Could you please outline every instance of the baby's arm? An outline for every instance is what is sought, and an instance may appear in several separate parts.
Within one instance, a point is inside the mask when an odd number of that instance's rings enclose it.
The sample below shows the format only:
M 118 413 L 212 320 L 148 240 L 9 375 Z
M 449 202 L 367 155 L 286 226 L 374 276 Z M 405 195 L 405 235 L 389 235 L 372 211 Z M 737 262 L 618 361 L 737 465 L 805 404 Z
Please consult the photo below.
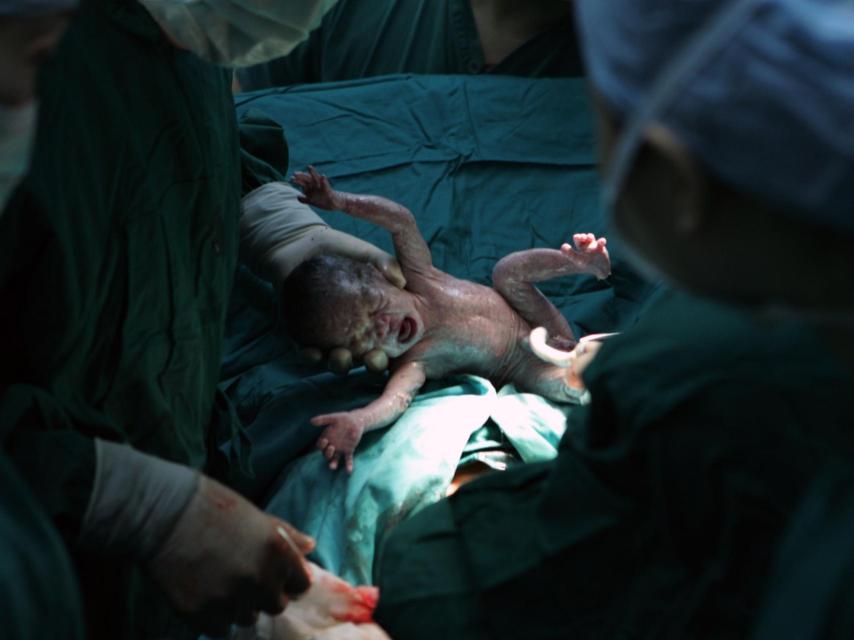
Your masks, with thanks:
M 310 165 L 308 173 L 298 172 L 293 175 L 292 181 L 303 190 L 304 194 L 299 200 L 322 209 L 342 211 L 354 217 L 364 219 L 388 230 L 392 236 L 397 257 L 404 270 L 424 271 L 432 266 L 432 258 L 428 247 L 418 228 L 413 214 L 403 206 L 385 198 L 377 196 L 353 194 L 334 190 L 326 177 L 320 174 Z
M 571 348 L 576 341 L 567 321 L 557 308 L 533 285 L 563 275 L 590 274 L 602 279 L 610 275 L 610 262 L 604 238 L 597 239 L 591 234 L 574 234 L 575 249 L 565 243 L 560 250 L 546 249 L 535 249 L 513 253 L 500 260 L 495 266 L 492 276 L 494 287 L 522 317 L 533 327 L 541 326 L 546 328 L 551 339 L 564 348 Z
M 340 461 L 343 457 L 348 474 L 352 472 L 353 468 L 354 451 L 364 432 L 387 426 L 392 423 L 408 408 L 417 392 L 423 385 L 426 379 L 425 367 L 422 362 L 412 361 L 403 364 L 394 370 L 380 398 L 362 408 L 350 411 L 316 416 L 311 421 L 312 425 L 326 427 L 316 444 L 329 462 L 330 469 L 337 470 Z

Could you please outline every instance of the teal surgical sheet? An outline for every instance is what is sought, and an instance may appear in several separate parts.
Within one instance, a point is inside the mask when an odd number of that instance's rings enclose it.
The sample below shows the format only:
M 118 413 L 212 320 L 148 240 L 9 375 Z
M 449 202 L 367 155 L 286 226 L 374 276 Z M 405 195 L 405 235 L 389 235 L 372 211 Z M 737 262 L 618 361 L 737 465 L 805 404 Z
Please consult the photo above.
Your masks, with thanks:
M 415 215 L 438 269 L 488 285 L 494 264 L 507 253 L 537 247 L 557 247 L 575 232 L 607 233 L 600 214 L 591 114 L 583 81 L 575 79 L 533 79 L 493 76 L 390 76 L 371 79 L 270 90 L 236 96 L 237 118 L 264 117 L 280 123 L 288 140 L 291 173 L 311 164 L 329 176 L 337 189 L 385 196 L 406 205 Z M 496 391 L 487 381 L 470 376 L 432 382 L 395 426 L 366 435 L 357 452 L 353 477 L 330 472 L 313 446 L 319 431 L 307 421 L 316 414 L 364 404 L 379 395 L 384 379 L 360 369 L 339 378 L 300 361 L 295 346 L 278 335 L 271 286 L 242 267 L 237 273 L 228 322 L 221 388 L 232 402 L 251 439 L 254 476 L 237 480 L 239 489 L 318 539 L 317 562 L 355 582 L 370 582 L 374 548 L 395 523 L 442 496 L 466 447 L 493 440 L 513 448 L 522 462 L 533 462 L 553 457 L 571 407 L 557 407 L 536 396 L 516 393 L 512 387 Z M 604 282 L 587 276 L 543 282 L 541 290 L 562 310 L 577 334 L 620 330 L 633 323 L 653 289 L 625 265 L 618 242 L 610 241 L 614 274 Z M 388 232 L 339 213 L 319 212 L 331 225 L 393 251 Z
M 317 562 L 353 583 L 370 583 L 375 550 L 397 523 L 444 496 L 470 437 L 491 419 L 501 426 L 513 425 L 506 433 L 511 444 L 521 451 L 526 461 L 548 460 L 556 455 L 556 441 L 565 429 L 567 408 L 551 405 L 542 398 L 517 394 L 511 389 L 503 389 L 500 397 L 488 381 L 474 376 L 462 376 L 436 384 L 419 396 L 392 428 L 366 434 L 360 444 L 353 474 L 331 473 L 319 451 L 300 457 L 285 469 L 282 483 L 267 506 L 268 510 L 288 519 L 292 524 L 314 536 L 319 541 L 314 557 Z M 346 406 L 370 400 L 352 386 Z M 520 415 L 533 418 L 530 423 L 519 420 Z

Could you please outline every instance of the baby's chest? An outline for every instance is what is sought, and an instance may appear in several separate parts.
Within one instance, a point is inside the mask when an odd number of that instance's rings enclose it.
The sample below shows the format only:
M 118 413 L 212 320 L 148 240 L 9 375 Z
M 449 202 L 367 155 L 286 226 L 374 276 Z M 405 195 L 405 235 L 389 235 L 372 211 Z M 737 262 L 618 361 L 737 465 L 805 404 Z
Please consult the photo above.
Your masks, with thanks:
M 489 377 L 504 358 L 506 350 L 495 341 L 492 335 L 463 332 L 427 341 L 423 344 L 418 359 L 424 362 L 427 378 L 437 378 L 452 373 L 471 373 Z

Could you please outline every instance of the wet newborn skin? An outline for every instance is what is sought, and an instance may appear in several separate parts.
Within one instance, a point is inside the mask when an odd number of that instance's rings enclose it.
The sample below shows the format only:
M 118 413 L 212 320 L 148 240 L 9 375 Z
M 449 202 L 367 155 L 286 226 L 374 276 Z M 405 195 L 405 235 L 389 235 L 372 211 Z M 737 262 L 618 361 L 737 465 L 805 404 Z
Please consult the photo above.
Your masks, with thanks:
M 494 289 L 452 277 L 433 266 L 429 248 L 418 229 L 413 214 L 403 206 L 381 197 L 335 192 L 326 178 L 310 167 L 308 173 L 297 172 L 291 180 L 304 191 L 303 202 L 325 210 L 338 210 L 381 226 L 392 234 L 395 250 L 407 283 L 405 290 L 397 289 L 377 273 L 376 284 L 348 305 L 346 317 L 338 314 L 332 341 L 360 355 L 379 346 L 391 356 L 391 374 L 381 397 L 364 407 L 350 411 L 315 416 L 311 423 L 325 428 L 317 443 L 334 470 L 342 460 L 349 473 L 353 467 L 353 453 L 364 432 L 389 425 L 404 412 L 424 382 L 456 372 L 477 374 L 499 386 L 512 381 L 520 390 L 535 393 L 558 402 L 576 402 L 580 393 L 565 382 L 566 370 L 538 360 L 524 345 L 532 328 L 545 326 L 555 345 L 566 350 L 576 343 L 566 319 L 533 284 L 559 276 L 586 273 L 603 279 L 611 273 L 605 238 L 597 239 L 591 234 L 575 234 L 573 247 L 567 244 L 558 249 L 535 249 L 512 254 L 499 261 L 493 272 Z

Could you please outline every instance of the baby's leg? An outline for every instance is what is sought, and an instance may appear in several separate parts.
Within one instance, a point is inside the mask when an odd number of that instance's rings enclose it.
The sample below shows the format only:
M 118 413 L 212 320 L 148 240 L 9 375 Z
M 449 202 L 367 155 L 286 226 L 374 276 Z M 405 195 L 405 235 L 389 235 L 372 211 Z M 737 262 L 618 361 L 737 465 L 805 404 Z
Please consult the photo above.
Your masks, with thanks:
M 605 279 L 610 273 L 610 265 L 605 238 L 597 239 L 591 234 L 577 234 L 573 237 L 575 248 L 565 243 L 560 250 L 546 249 L 535 249 L 513 253 L 505 257 L 497 263 L 493 271 L 493 286 L 532 327 L 544 326 L 553 342 L 561 348 L 571 348 L 576 342 L 568 323 L 556 307 L 535 287 L 534 283 L 548 280 L 559 276 L 586 273 Z
M 537 394 L 555 402 L 576 404 L 580 403 L 586 392 L 579 380 L 574 384 L 570 384 L 570 379 L 572 375 L 570 370 L 543 363 L 537 363 L 522 374 L 514 377 L 514 383 L 520 391 Z

